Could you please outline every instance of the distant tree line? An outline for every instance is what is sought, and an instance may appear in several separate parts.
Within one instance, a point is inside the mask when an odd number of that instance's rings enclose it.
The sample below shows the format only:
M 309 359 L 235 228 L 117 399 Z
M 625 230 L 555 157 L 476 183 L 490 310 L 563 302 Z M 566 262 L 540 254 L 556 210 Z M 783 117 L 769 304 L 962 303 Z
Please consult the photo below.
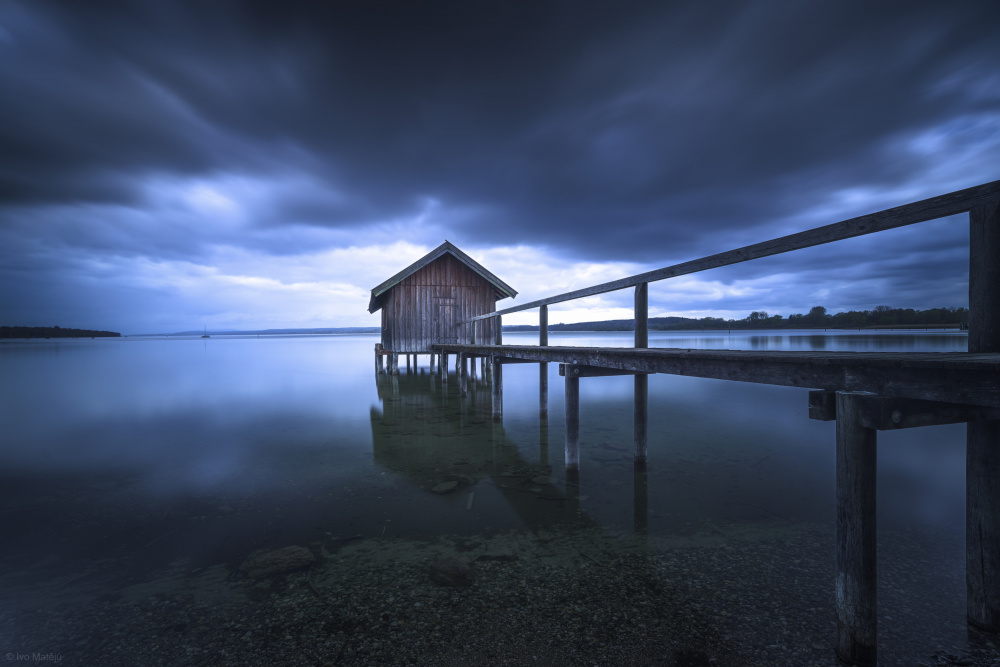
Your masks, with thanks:
M 97 331 L 67 328 L 62 328 L 58 326 L 48 327 L 0 326 L 0 338 L 56 338 L 103 337 L 120 337 L 121 333 L 106 331 Z
M 968 323 L 968 308 L 938 308 L 919 310 L 879 306 L 871 310 L 841 312 L 830 315 L 824 306 L 815 306 L 807 314 L 792 314 L 786 318 L 781 315 L 770 315 L 764 311 L 755 311 L 740 320 L 709 317 L 699 319 L 678 317 L 649 318 L 647 327 L 651 330 L 788 329 L 829 328 L 856 329 L 867 328 L 938 328 L 944 327 L 965 328 Z M 634 319 L 549 325 L 549 330 L 584 331 L 634 331 Z M 506 331 L 537 331 L 539 327 L 530 325 L 504 326 Z

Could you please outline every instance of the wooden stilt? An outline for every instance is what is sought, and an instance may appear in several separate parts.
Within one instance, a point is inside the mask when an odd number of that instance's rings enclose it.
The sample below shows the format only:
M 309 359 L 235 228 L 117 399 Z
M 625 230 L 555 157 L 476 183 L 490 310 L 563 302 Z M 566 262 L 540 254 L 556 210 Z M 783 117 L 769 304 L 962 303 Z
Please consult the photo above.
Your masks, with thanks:
M 390 359 L 391 367 L 391 371 L 392 375 L 399 375 L 399 364 L 398 360 L 399 356 L 397 353 L 392 353 Z
M 441 359 L 441 364 L 440 366 L 442 370 L 441 373 L 443 383 L 448 383 L 448 363 L 449 357 L 448 353 L 443 353 Z
M 462 397 L 467 397 L 467 383 L 468 381 L 466 369 L 466 358 L 461 354 L 456 355 L 457 369 L 459 373 L 460 385 L 460 393 Z
M 992 632 L 1000 632 L 1000 421 L 982 421 L 967 423 L 966 506 L 966 547 L 967 619 L 971 625 Z M 970 302 L 968 352 L 1000 352 L 1000 201 L 970 210 L 970 263 L 969 282 Z
M 876 532 L 876 492 L 877 430 L 861 426 L 861 408 L 856 393 L 838 391 L 836 401 L 837 574 L 836 580 L 837 641 L 836 653 L 843 661 L 858 665 L 875 665 L 877 653 Z
M 380 343 L 375 346 L 375 352 L 376 372 L 380 374 L 385 373 L 384 364 L 384 358 L 381 353 L 382 347 Z
M 503 409 L 502 369 L 500 358 L 495 356 L 491 357 L 492 387 L 492 416 L 493 420 L 498 421 L 502 419 Z
M 573 374 L 571 368 L 567 367 L 565 379 L 565 415 L 566 425 L 565 448 L 565 464 L 567 470 L 578 470 L 579 463 L 579 378 Z

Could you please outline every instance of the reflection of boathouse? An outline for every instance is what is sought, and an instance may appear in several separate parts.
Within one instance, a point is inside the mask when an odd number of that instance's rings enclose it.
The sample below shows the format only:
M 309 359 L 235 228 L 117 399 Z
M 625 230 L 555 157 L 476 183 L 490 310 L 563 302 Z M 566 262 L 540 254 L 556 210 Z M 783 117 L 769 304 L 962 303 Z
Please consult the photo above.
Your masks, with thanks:
M 512 510 L 519 524 L 535 528 L 569 522 L 575 525 L 593 526 L 592 519 L 580 512 L 578 477 L 571 475 L 564 481 L 561 474 L 555 478 L 548 462 L 548 424 L 543 422 L 537 445 L 538 456 L 527 455 L 503 434 L 503 429 L 490 419 L 490 390 L 485 380 L 470 380 L 466 397 L 462 397 L 455 383 L 442 383 L 435 372 L 376 376 L 381 409 L 375 406 L 370 409 L 374 462 L 434 496 L 440 495 L 441 503 L 479 509 L 483 503 L 493 503 L 493 510 L 507 515 Z M 441 494 L 441 483 L 451 487 Z
M 398 369 L 398 354 L 433 354 L 431 346 L 438 343 L 469 344 L 494 340 L 496 321 L 492 318 L 468 324 L 459 324 L 464 321 L 496 310 L 496 301 L 516 296 L 517 292 L 446 240 L 442 245 L 373 289 L 368 309 L 371 314 L 382 309 L 381 352 L 390 356 L 391 373 Z

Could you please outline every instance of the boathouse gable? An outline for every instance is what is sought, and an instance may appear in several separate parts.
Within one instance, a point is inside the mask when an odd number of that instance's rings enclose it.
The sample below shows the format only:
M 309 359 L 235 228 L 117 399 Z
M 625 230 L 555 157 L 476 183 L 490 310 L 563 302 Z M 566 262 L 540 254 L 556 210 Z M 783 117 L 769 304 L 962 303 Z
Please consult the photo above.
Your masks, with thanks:
M 472 317 L 495 312 L 497 300 L 516 296 L 517 292 L 453 245 L 447 241 L 433 251 L 372 290 L 368 312 L 382 311 L 381 336 L 383 350 L 395 354 L 431 353 L 433 344 L 472 344 L 494 339 L 494 318 L 463 325 L 459 324 Z

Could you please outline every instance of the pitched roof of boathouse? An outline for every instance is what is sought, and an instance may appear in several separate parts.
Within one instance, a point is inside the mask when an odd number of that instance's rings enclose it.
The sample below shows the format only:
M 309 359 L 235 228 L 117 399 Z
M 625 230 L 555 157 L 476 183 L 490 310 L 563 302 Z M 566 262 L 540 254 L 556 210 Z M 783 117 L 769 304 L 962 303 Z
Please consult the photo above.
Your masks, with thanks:
M 380 309 L 385 295 L 395 286 L 411 275 L 448 253 L 493 286 L 497 296 L 497 300 L 518 295 L 516 291 L 455 246 L 446 240 L 445 242 L 423 257 L 379 285 L 372 289 L 368 311 L 373 313 Z

